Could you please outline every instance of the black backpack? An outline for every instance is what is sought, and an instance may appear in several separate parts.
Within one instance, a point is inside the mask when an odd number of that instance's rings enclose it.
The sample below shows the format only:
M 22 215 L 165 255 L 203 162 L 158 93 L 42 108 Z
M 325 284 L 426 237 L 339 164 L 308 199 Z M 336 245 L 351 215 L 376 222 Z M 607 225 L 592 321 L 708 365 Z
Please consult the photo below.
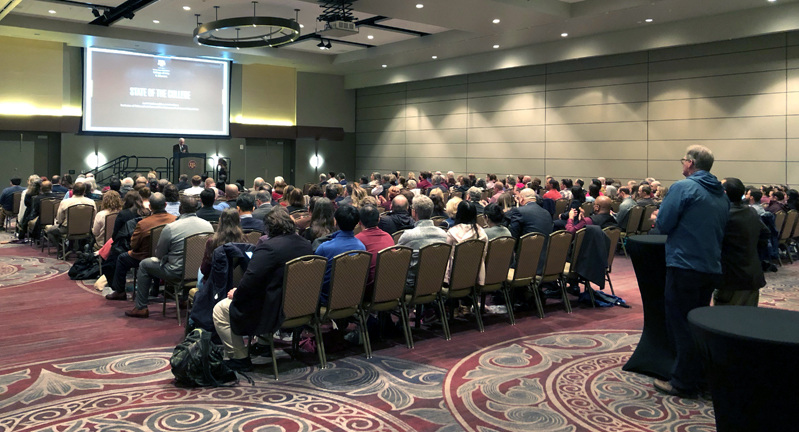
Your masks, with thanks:
M 236 373 L 223 363 L 223 350 L 211 341 L 212 333 L 198 328 L 187 335 L 183 342 L 176 346 L 170 360 L 171 369 L 178 385 L 189 387 L 230 386 L 237 384 L 238 380 Z
M 77 261 L 69 268 L 68 274 L 71 280 L 90 280 L 99 278 L 101 274 L 101 268 L 97 258 L 95 258 L 94 254 L 89 252 L 79 252 Z

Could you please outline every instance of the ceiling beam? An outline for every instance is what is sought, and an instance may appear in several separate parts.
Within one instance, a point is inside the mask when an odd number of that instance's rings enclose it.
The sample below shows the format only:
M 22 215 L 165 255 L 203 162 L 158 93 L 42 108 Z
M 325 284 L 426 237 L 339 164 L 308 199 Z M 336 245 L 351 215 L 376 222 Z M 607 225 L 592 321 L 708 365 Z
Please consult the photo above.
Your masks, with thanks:
M 159 0 L 127 0 L 119 6 L 113 8 L 105 14 L 90 22 L 91 25 L 109 26 L 126 17 L 132 19 L 134 13 L 158 1 Z
M 384 25 L 377 23 L 380 21 L 386 20 L 391 18 L 384 16 L 376 16 L 371 18 L 355 21 L 355 25 L 359 27 L 363 26 L 368 27 L 399 33 L 409 34 L 421 37 L 429 35 L 429 33 L 396 27 Z
M 2 5 L 2 8 L 0 8 L 0 21 L 17 6 L 23 0 L 0 0 L 0 5 Z

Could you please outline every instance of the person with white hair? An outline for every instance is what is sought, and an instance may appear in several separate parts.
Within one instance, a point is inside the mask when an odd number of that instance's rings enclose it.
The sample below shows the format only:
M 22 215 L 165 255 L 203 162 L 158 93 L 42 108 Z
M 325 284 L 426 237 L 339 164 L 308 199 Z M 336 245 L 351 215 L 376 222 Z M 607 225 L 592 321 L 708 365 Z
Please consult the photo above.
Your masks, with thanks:
M 121 180 L 121 187 L 119 192 L 121 198 L 124 198 L 125 194 L 130 191 L 133 190 L 134 185 L 134 181 L 131 177 L 127 177 Z

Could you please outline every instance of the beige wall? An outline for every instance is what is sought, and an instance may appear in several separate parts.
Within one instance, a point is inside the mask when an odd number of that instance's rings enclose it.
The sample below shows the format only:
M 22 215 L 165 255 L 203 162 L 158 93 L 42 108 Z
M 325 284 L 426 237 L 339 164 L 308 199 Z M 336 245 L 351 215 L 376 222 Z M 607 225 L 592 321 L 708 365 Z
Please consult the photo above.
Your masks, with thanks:
M 297 85 L 296 70 L 292 68 L 259 64 L 242 65 L 241 98 L 241 115 L 246 119 L 268 122 L 274 124 L 296 125 L 296 101 Z
M 552 175 L 559 177 L 608 177 L 638 180 L 650 176 L 669 182 L 682 178 L 678 161 L 689 144 L 702 144 L 711 148 L 717 157 L 713 172 L 720 177 L 737 176 L 747 183 L 799 183 L 799 34 L 791 33 L 595 58 L 362 89 L 358 90 L 356 118 L 356 170 L 358 175 L 374 171 L 400 170 L 405 171 L 435 170 L 478 173 Z
M 27 114 L 60 115 L 64 102 L 64 44 L 60 43 L 7 37 L 0 37 L 0 87 L 0 113 Z
M 355 131 L 355 90 L 348 90 L 344 88 L 344 77 L 337 75 L 297 72 L 297 124 L 305 126 L 339 127 L 350 133 Z

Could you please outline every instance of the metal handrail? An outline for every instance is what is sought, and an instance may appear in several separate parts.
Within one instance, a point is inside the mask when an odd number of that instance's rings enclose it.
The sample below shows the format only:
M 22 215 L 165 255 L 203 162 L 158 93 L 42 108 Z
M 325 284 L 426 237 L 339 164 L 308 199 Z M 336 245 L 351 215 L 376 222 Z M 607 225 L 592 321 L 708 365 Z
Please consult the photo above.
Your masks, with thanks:
M 122 155 L 98 167 L 87 172 L 94 174 L 95 180 L 98 184 L 108 184 L 113 176 L 122 179 L 132 173 L 153 170 L 157 172 L 161 178 L 168 178 L 171 170 L 168 164 L 168 158 L 164 157 L 143 157 Z M 154 163 L 153 166 L 144 166 L 140 165 L 140 161 L 145 161 L 145 160 L 164 161 L 164 166 L 158 166 Z

